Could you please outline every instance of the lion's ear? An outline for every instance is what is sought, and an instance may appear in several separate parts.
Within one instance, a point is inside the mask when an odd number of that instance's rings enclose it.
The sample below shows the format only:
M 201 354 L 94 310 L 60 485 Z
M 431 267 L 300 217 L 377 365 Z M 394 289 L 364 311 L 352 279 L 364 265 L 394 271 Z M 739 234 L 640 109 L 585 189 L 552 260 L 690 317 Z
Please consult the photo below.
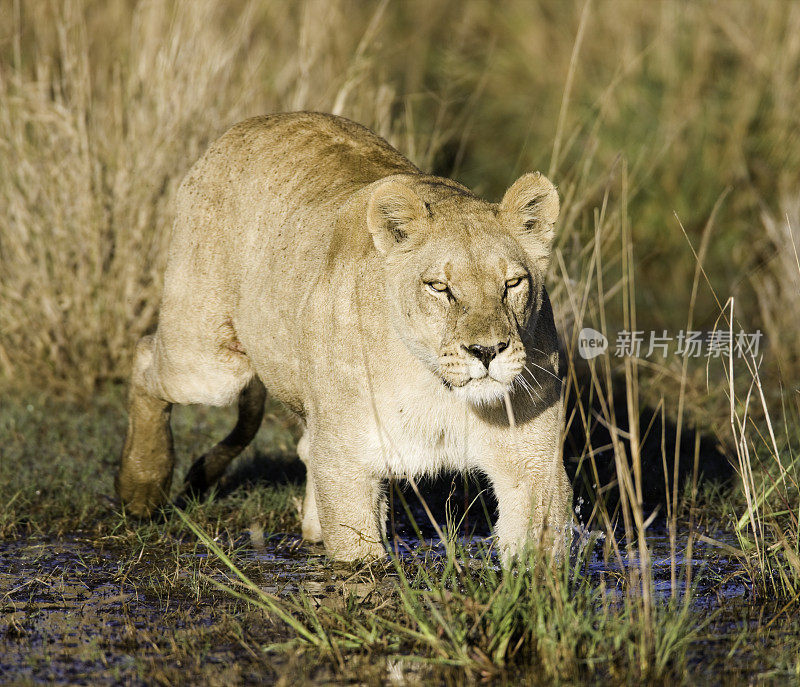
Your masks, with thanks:
M 550 252 L 555 232 L 554 225 L 559 215 L 560 205 L 558 194 L 552 182 L 539 172 L 523 174 L 507 191 L 500 204 L 500 210 L 506 216 L 512 230 L 530 255 L 545 268 L 549 260 Z
M 377 249 L 385 254 L 407 238 L 410 232 L 414 229 L 413 224 L 430 216 L 426 206 L 413 189 L 396 179 L 389 179 L 377 185 L 370 196 L 367 211 L 367 225 Z

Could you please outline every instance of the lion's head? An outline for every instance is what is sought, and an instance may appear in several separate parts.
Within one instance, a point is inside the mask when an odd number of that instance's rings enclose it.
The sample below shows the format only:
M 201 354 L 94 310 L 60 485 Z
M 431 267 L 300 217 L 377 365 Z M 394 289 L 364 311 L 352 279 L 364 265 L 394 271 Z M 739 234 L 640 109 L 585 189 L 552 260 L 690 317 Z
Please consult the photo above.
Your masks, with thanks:
M 500 204 L 483 202 L 462 186 L 444 179 L 399 174 L 376 183 L 369 199 L 367 224 L 376 247 L 386 257 L 386 290 L 397 332 L 410 351 L 449 388 L 474 405 L 498 403 L 526 369 L 525 339 L 535 325 L 542 299 L 543 278 L 548 265 L 555 222 L 559 212 L 558 194 L 552 183 L 539 173 L 524 175 L 509 188 Z

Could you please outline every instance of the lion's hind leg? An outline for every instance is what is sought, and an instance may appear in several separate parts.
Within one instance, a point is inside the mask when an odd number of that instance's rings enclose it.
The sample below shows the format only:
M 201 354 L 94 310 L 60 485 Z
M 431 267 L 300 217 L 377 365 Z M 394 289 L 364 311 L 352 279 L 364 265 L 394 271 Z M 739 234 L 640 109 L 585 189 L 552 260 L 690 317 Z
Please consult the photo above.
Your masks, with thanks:
M 129 395 L 129 410 L 128 427 L 120 465 L 115 481 L 115 488 L 128 512 L 141 517 L 148 516 L 167 499 L 171 482 L 174 462 L 173 440 L 170 425 L 171 403 L 163 398 L 149 386 L 148 380 L 152 375 L 155 357 L 155 335 L 142 337 L 136 346 Z
M 201 308 L 162 308 L 158 332 L 141 338 L 136 348 L 129 392 L 129 424 L 121 461 L 115 484 L 118 495 L 129 513 L 141 517 L 148 516 L 168 500 L 174 464 L 174 454 L 170 420 L 171 406 L 175 404 L 227 405 L 245 389 L 240 402 L 240 419 L 232 433 L 208 454 L 192 474 L 193 484 L 212 483 L 232 458 L 242 450 L 258 429 L 262 415 L 265 390 L 259 381 L 253 382 L 253 370 L 244 352 L 233 349 L 225 327 L 208 326 L 209 315 Z M 188 319 L 179 316 L 181 310 L 196 315 Z

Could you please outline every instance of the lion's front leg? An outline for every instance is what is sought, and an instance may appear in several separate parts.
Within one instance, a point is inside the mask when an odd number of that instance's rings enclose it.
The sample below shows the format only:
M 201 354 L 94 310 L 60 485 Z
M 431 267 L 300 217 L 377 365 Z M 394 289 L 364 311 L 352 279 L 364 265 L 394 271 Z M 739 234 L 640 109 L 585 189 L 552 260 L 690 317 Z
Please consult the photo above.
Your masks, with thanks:
M 308 461 L 309 473 L 313 481 L 314 496 L 323 541 L 328 555 L 336 560 L 347 561 L 382 558 L 386 555 L 381 518 L 385 517 L 385 497 L 380 479 L 347 454 L 347 449 L 319 439 L 311 439 L 308 450 Z
M 493 485 L 499 508 L 495 531 L 504 565 L 508 564 L 526 548 L 544 554 L 558 557 L 565 553 L 571 536 L 572 491 L 560 453 L 556 449 L 559 434 L 544 442 L 547 432 L 535 432 L 532 427 L 521 427 L 510 431 L 505 437 L 512 436 L 514 440 L 500 442 L 500 449 L 483 468 Z M 554 424 L 545 422 L 549 430 L 553 431 Z
M 317 506 L 317 501 L 314 484 L 314 478 L 311 469 L 308 432 L 305 432 L 299 441 L 297 447 L 298 455 L 306 467 L 306 480 L 305 493 L 302 505 L 302 523 L 301 528 L 303 539 L 313 543 L 321 543 L 323 539 Z
M 564 488 L 542 488 L 544 484 L 554 484 L 547 476 L 538 472 L 526 473 L 509 470 L 508 472 L 496 471 L 490 476 L 498 502 L 499 510 L 495 531 L 504 565 L 508 564 L 526 548 L 548 555 L 560 556 L 566 551 L 570 529 L 571 498 Z M 557 470 L 564 471 L 563 466 L 558 466 Z M 562 479 L 567 480 L 565 472 Z

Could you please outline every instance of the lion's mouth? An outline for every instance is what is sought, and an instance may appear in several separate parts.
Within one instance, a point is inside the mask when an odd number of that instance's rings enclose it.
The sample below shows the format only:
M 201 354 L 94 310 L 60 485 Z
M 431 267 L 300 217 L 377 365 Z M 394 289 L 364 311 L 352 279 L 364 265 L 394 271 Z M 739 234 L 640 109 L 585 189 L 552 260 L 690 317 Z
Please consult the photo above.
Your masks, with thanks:
M 454 392 L 470 403 L 477 406 L 489 405 L 500 402 L 511 389 L 511 385 L 497 380 L 487 374 L 486 376 L 479 378 L 471 378 L 466 383 L 459 387 L 453 388 Z
M 473 370 L 466 371 L 462 374 L 438 374 L 437 376 L 445 387 L 452 389 L 464 388 L 468 386 L 485 385 L 498 385 L 509 390 L 521 372 L 514 374 L 505 374 L 502 379 L 484 368 L 481 372 Z
M 508 381 L 499 380 L 487 373 L 481 376 L 471 376 L 447 377 L 439 376 L 441 383 L 450 391 L 454 393 L 463 400 L 478 406 L 490 405 L 501 401 L 506 394 L 510 392 L 513 386 L 514 380 Z
M 515 383 L 524 370 L 524 361 L 518 356 L 511 358 L 504 356 L 494 358 L 488 366 L 476 358 L 455 358 L 448 356 L 441 359 L 435 372 L 444 386 L 464 400 L 474 405 L 493 404 L 503 399 L 505 395 L 511 391 Z

